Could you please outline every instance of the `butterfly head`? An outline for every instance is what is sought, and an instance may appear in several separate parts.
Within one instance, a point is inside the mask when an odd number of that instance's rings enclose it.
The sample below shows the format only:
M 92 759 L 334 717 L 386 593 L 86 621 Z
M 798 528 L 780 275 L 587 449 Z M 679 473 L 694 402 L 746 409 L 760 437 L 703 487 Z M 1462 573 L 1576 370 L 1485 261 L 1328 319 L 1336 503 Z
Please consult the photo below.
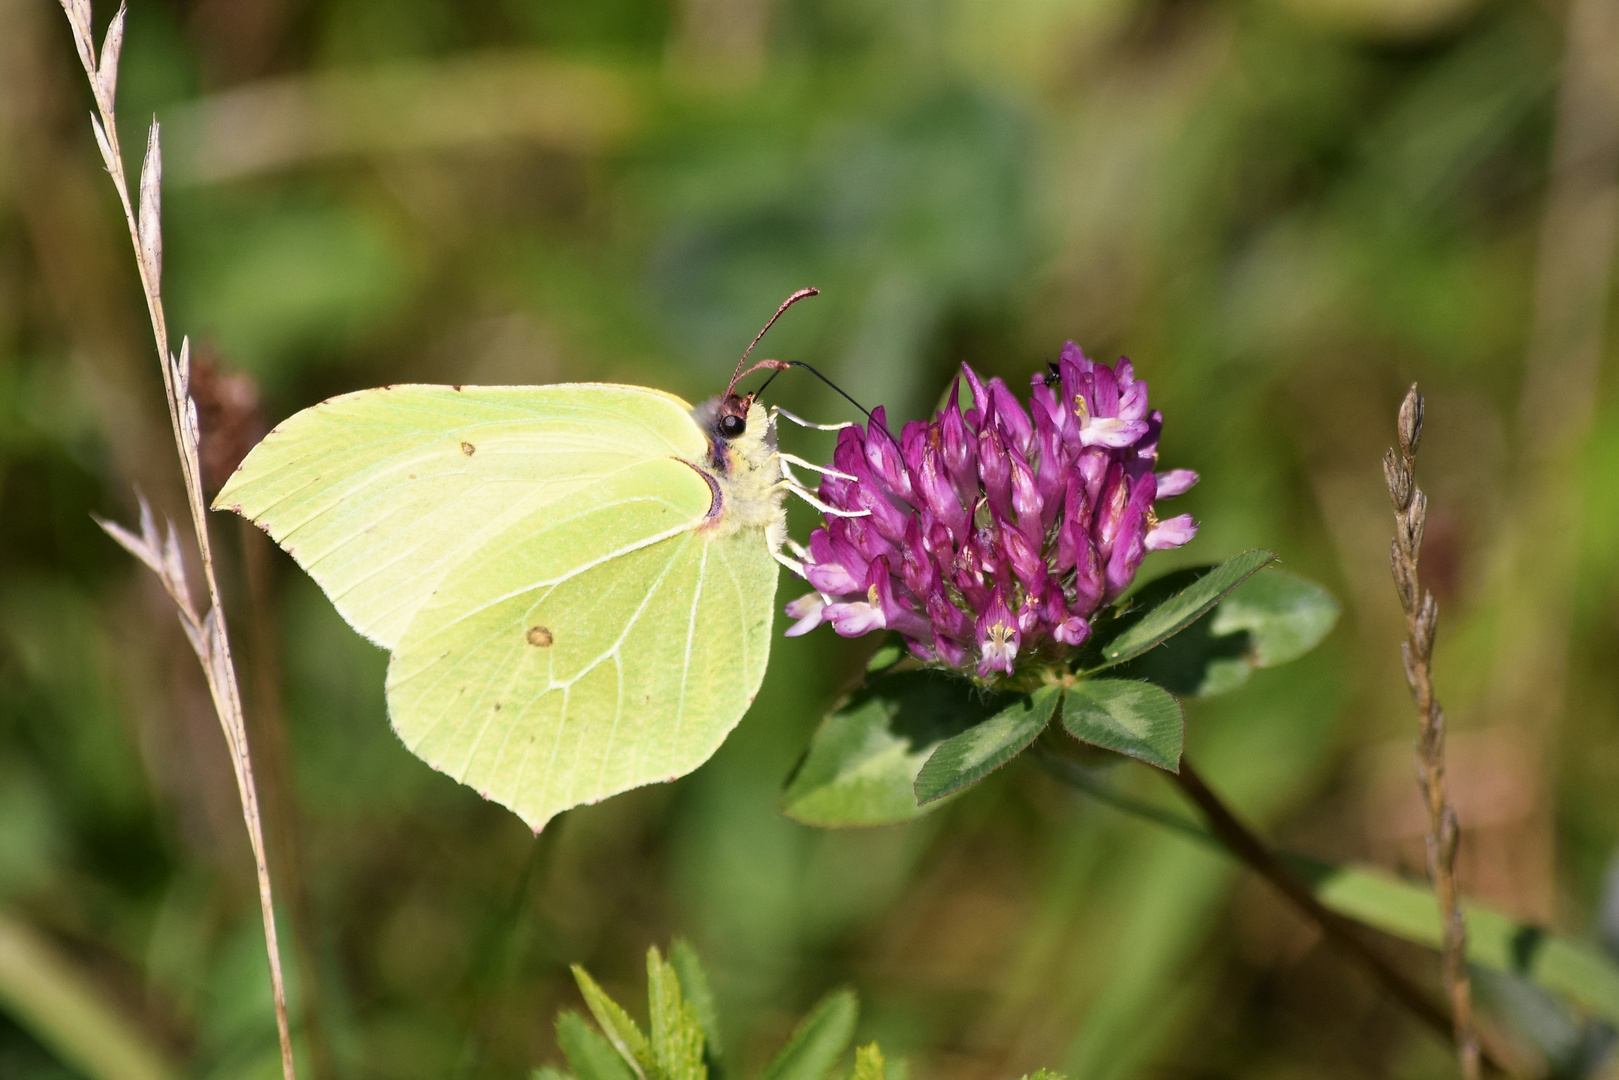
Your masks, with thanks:
M 753 394 L 741 395 L 728 393 L 710 399 L 693 410 L 693 417 L 708 438 L 710 446 L 710 466 L 721 475 L 766 469 L 777 450 L 773 419 Z

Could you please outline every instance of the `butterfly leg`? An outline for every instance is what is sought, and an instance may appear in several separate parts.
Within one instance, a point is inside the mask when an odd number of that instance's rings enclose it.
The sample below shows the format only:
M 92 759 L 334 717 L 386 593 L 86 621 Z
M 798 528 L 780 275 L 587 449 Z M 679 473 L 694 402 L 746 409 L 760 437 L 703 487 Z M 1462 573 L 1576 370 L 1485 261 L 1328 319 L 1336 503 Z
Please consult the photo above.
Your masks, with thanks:
M 795 481 L 790 479 L 782 479 L 774 487 L 796 495 L 823 513 L 837 517 L 854 518 L 870 516 L 871 510 L 852 511 L 835 508 L 825 503 Z
M 783 464 L 784 473 L 788 464 L 795 465 L 829 476 L 850 481 L 857 481 L 857 477 L 832 468 L 818 465 L 794 455 L 778 451 L 776 456 Z
M 772 406 L 770 411 L 773 419 L 778 416 L 783 417 L 802 427 L 814 430 L 835 431 L 854 426 L 854 421 L 848 421 L 832 424 L 819 424 L 808 421 L 779 406 Z
M 808 557 L 807 552 L 787 535 L 785 514 L 779 514 L 767 528 L 767 543 L 772 557 L 779 563 L 800 578 L 807 578 L 803 560 Z M 795 558 L 782 552 L 784 546 L 790 549 Z

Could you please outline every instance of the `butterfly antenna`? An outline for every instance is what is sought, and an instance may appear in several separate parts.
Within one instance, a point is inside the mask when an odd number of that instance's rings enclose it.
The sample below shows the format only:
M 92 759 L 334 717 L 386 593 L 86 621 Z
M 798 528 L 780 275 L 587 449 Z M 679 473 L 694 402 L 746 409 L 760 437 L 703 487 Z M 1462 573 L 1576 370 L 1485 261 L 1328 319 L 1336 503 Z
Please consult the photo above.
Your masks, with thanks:
M 785 368 L 774 368 L 771 374 L 759 388 L 754 393 L 755 398 L 760 398 L 768 387 L 781 372 Z
M 868 430 L 880 430 L 892 441 L 898 445 L 898 441 L 885 425 L 877 425 L 870 411 L 828 377 L 809 364 L 801 361 L 785 362 L 783 367 L 774 369 L 771 376 L 754 393 L 755 397 L 760 397 L 777 375 L 787 368 L 803 368 L 819 379 L 861 412 L 868 419 Z
M 803 299 L 819 295 L 819 289 L 809 287 L 794 292 L 782 303 L 776 312 L 759 332 L 744 352 L 726 389 L 726 397 L 732 393 L 737 383 L 757 369 L 765 366 L 777 371 L 784 369 L 784 362 L 777 360 L 762 361 L 750 368 L 745 369 L 749 356 L 758 343 L 779 318 L 792 306 Z
M 807 363 L 799 361 L 788 362 L 790 367 L 801 368 L 808 371 L 827 385 L 866 416 L 869 423 L 872 419 L 872 413 L 829 378 Z

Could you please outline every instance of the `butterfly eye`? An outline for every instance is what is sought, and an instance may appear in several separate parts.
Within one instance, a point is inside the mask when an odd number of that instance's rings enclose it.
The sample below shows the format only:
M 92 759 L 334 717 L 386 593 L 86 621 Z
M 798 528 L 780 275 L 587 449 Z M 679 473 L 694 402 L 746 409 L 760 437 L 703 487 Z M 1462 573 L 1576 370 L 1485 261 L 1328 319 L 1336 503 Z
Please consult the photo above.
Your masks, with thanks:
M 747 423 L 744 418 L 735 414 L 723 416 L 720 420 L 719 427 L 722 435 L 729 439 L 733 439 L 743 434 Z

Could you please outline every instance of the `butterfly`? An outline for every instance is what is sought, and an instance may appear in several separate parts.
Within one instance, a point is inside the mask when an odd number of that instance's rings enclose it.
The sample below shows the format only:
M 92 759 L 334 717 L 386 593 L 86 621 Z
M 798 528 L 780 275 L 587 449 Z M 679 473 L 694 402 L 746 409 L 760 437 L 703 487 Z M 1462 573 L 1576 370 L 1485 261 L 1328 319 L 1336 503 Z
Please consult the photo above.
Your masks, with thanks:
M 258 524 L 318 583 L 352 627 L 391 653 L 385 686 L 390 723 L 407 747 L 425 762 L 517 813 L 536 833 L 562 809 L 691 772 L 714 752 L 754 700 L 768 661 L 779 564 L 802 573 L 787 536 L 784 497 L 791 492 L 830 512 L 793 474 L 789 463 L 841 476 L 778 449 L 777 415 L 818 428 L 735 389 L 753 371 L 795 366 L 775 359 L 746 366 L 753 347 L 788 307 L 816 291 L 808 288 L 790 296 L 747 348 L 725 392 L 695 407 L 672 394 L 645 387 L 599 383 L 509 387 L 397 385 L 344 394 L 303 410 L 277 426 L 249 453 L 213 502 Z

